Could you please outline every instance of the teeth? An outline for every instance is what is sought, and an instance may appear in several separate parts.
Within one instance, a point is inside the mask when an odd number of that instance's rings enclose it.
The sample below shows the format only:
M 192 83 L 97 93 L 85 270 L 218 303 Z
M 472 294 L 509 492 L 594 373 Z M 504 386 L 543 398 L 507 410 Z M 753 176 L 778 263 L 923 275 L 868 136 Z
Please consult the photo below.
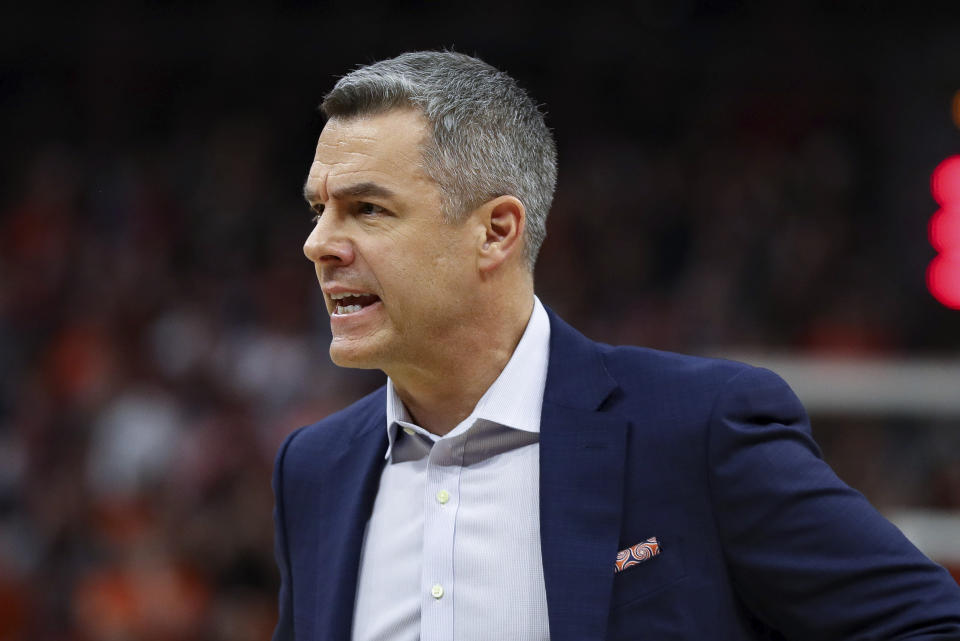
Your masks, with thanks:
M 362 309 L 362 305 L 350 305 L 344 306 L 338 304 L 336 310 L 336 314 L 348 314 L 357 312 Z
M 371 294 L 363 292 L 339 292 L 329 294 L 330 298 L 335 302 L 335 309 L 334 314 L 338 315 L 355 313 L 362 309 L 363 305 L 359 304 L 361 300 L 367 299 L 369 301 L 369 297 L 377 298 Z

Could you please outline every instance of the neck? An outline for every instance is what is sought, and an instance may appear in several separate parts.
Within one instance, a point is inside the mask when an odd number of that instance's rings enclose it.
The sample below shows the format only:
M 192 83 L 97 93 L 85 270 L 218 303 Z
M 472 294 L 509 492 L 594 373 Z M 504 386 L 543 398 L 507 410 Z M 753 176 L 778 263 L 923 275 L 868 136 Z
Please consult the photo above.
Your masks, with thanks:
M 528 296 L 518 297 L 495 310 L 489 310 L 473 322 L 460 328 L 434 353 L 432 361 L 415 367 L 399 368 L 387 371 L 399 396 L 417 424 L 434 434 L 443 435 L 450 431 L 471 413 L 480 399 L 501 373 L 515 350 L 525 330 L 533 309 L 532 290 Z

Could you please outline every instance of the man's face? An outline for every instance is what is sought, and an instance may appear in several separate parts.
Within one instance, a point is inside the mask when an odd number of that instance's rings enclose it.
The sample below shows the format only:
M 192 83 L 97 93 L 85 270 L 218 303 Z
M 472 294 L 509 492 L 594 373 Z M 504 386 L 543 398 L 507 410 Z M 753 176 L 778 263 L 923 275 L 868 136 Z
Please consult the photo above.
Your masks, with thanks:
M 318 215 L 315 227 L 303 247 L 307 257 L 313 261 L 331 319 L 332 341 L 330 349 L 331 359 L 340 366 L 388 370 L 399 367 L 419 367 L 449 347 L 455 328 L 469 319 L 469 294 L 477 280 L 475 240 L 481 232 L 469 222 L 450 224 L 443 221 L 440 188 L 422 171 L 419 146 L 427 132 L 425 121 L 416 111 L 403 109 L 367 117 L 343 120 L 331 119 L 322 131 L 305 187 L 305 196 Z

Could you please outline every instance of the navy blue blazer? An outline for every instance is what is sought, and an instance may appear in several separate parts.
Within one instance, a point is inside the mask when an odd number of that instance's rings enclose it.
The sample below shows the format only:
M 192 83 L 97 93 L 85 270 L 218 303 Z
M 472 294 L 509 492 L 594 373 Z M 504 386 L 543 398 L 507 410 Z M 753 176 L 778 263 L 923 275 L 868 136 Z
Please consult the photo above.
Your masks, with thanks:
M 632 347 L 613 347 L 588 340 L 550 312 L 551 344 L 540 437 L 540 524 L 549 623 L 552 641 L 801 639 L 806 640 L 895 639 L 960 639 L 960 589 L 945 570 L 927 559 L 859 493 L 842 482 L 821 458 L 803 407 L 785 383 L 771 372 L 734 362 L 691 357 Z M 349 640 L 362 540 L 378 485 L 386 448 L 385 392 L 382 388 L 345 409 L 289 435 L 278 453 L 274 474 L 276 551 L 281 577 L 279 620 L 273 640 Z M 660 555 L 614 574 L 616 552 L 652 537 L 660 542 Z

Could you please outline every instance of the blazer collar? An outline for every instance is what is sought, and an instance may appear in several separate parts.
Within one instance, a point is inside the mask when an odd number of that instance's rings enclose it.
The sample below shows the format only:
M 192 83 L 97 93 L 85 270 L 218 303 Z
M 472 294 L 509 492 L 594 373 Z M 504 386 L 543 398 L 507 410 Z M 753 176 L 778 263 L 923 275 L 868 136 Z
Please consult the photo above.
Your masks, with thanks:
M 317 561 L 306 566 L 310 568 L 324 568 L 313 579 L 316 583 L 316 628 L 324 638 L 350 639 L 353 611 L 362 545 L 367 521 L 372 511 L 382 469 L 387 441 L 383 427 L 385 420 L 385 399 L 382 393 L 377 395 L 381 403 L 362 419 L 362 426 L 343 448 L 330 454 L 335 461 L 325 477 L 328 481 L 314 499 L 313 512 L 322 516 L 324 527 L 319 518 L 312 553 L 319 555 Z M 330 526 L 329 515 L 336 515 L 337 526 Z
M 560 406 L 590 410 L 596 410 L 617 387 L 617 383 L 607 371 L 597 344 L 585 337 L 564 321 L 547 307 L 551 328 L 550 355 L 544 400 Z

